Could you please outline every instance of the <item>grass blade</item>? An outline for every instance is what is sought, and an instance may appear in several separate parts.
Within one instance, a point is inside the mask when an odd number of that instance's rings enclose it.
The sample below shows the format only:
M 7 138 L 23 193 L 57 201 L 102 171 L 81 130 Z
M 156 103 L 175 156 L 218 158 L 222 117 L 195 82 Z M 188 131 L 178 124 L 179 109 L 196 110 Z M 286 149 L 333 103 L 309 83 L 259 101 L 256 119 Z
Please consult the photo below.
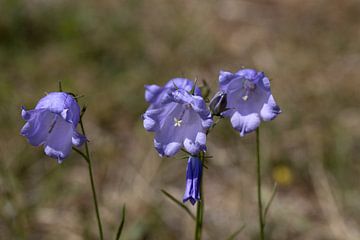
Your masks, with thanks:
M 175 203 L 180 207 L 186 211 L 190 216 L 193 220 L 196 220 L 195 216 L 193 214 L 189 209 L 189 208 L 174 197 L 170 194 L 164 190 L 162 189 L 161 188 L 161 192 L 167 197 Z
M 268 203 L 267 204 L 264 211 L 264 222 L 265 220 L 269 210 L 274 198 L 275 198 L 276 192 L 277 194 L 278 184 L 276 183 L 275 182 L 271 196 Z
M 126 212 L 125 207 L 125 203 L 122 210 L 122 217 L 121 222 L 118 229 L 117 233 L 116 238 L 115 240 L 119 240 L 123 229 L 123 227 L 125 223 L 125 216 Z
M 246 225 L 244 224 L 243 224 L 240 229 L 236 231 L 227 238 L 226 240 L 234 240 L 238 234 L 239 234 L 245 229 Z

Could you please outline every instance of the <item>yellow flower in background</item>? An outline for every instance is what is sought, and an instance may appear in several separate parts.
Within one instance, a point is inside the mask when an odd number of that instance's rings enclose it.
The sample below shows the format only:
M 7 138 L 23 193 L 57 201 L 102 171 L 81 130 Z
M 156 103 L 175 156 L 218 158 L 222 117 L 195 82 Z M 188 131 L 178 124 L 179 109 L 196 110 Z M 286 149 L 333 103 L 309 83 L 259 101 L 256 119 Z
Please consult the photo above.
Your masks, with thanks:
M 272 175 L 273 179 L 280 185 L 288 186 L 292 184 L 294 179 L 294 176 L 291 169 L 288 166 L 284 165 L 278 165 L 273 168 Z

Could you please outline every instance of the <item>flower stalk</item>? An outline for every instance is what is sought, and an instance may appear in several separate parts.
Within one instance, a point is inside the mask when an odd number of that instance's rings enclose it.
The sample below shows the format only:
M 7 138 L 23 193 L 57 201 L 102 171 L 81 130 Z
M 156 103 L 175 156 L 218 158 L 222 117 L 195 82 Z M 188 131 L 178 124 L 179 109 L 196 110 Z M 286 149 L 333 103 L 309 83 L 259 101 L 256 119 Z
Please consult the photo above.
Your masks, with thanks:
M 260 132 L 258 127 L 256 130 L 256 141 L 257 161 L 257 189 L 258 205 L 259 225 L 260 240 L 265 240 L 265 236 L 264 229 L 265 225 L 263 217 L 264 217 L 263 212 L 262 200 L 261 189 L 261 170 L 260 151 Z
M 85 153 L 74 147 L 73 148 L 74 151 L 84 158 L 88 165 L 89 178 L 90 178 L 92 192 L 94 205 L 95 209 L 99 233 L 100 240 L 104 240 L 102 225 L 100 215 L 97 198 L 93 175 L 92 164 L 90 156 L 88 143 L 86 140 L 85 145 Z M 81 117 L 79 122 L 82 132 L 82 133 L 85 137 L 86 135 L 83 123 Z
M 200 194 L 201 198 L 197 203 L 196 221 L 195 236 L 195 240 L 200 240 L 202 235 L 203 216 L 204 214 L 205 200 L 203 192 L 203 174 L 201 174 L 200 181 Z M 200 157 L 201 163 L 203 166 L 204 162 L 204 152 L 200 152 Z

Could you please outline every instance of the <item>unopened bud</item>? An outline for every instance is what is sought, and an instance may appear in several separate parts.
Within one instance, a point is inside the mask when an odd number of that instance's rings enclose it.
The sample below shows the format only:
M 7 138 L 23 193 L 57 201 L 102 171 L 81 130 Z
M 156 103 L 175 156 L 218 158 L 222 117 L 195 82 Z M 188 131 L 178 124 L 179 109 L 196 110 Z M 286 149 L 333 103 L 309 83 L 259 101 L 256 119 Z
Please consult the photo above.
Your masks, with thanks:
M 211 111 L 213 115 L 218 116 L 220 116 L 222 112 L 223 112 L 227 110 L 226 105 L 227 107 L 227 95 L 224 91 L 221 91 L 217 92 L 210 102 L 210 104 L 209 106 Z

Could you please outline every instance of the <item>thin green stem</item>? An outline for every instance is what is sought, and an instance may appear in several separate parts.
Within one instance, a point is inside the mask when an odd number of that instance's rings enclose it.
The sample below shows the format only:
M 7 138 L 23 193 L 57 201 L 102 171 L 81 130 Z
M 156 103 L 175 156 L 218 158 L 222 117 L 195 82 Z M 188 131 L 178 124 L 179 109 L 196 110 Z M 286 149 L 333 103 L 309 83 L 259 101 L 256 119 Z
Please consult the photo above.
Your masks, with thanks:
M 104 239 L 103 234 L 102 225 L 99 210 L 98 205 L 97 198 L 94 181 L 92 167 L 92 165 L 89 150 L 88 143 L 89 142 L 85 141 L 85 154 L 80 151 L 75 151 L 77 152 L 86 160 L 88 164 L 88 168 L 90 179 L 93 198 L 96 214 L 99 231 L 100 239 L 102 240 Z M 81 117 L 80 120 L 80 124 L 83 135 L 86 136 L 85 130 L 83 124 Z
M 264 226 L 263 211 L 262 203 L 261 190 L 261 178 L 260 151 L 260 133 L 259 128 L 257 128 L 256 133 L 256 141 L 257 161 L 257 188 L 258 202 L 258 206 L 259 224 L 260 238 L 261 240 L 265 240 Z
M 195 240 L 201 240 L 202 233 L 203 217 L 204 213 L 204 209 L 205 201 L 203 191 L 203 171 L 200 178 L 200 192 L 201 200 L 197 202 L 196 222 L 195 235 Z M 204 153 L 202 152 L 200 152 L 200 159 L 203 165 L 204 161 Z
M 74 147 L 73 146 L 73 150 L 83 157 L 86 161 L 88 165 L 88 168 L 90 179 L 92 191 L 96 214 L 99 231 L 100 239 L 102 240 L 104 239 L 103 234 L 102 226 L 98 205 L 97 198 L 94 181 L 91 160 L 89 150 L 88 143 L 89 142 L 85 141 L 85 153 Z M 82 117 L 86 109 L 85 106 L 82 110 L 79 123 L 80 123 L 82 134 L 86 137 L 84 126 L 82 121 Z M 62 92 L 63 90 L 61 81 L 59 81 L 59 91 Z

